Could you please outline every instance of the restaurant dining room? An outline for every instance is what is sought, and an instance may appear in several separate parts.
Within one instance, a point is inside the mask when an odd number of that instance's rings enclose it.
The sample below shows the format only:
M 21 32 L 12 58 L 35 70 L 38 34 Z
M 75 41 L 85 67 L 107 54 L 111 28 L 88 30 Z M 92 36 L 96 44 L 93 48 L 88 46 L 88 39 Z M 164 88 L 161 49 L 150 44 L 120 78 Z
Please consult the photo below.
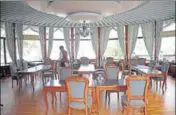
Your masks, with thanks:
M 175 115 L 175 80 L 176 76 L 175 45 L 175 0 L 159 0 L 155 1 L 149 0 L 58 0 L 11 0 L 0 0 L 0 20 L 1 24 L 0 39 L 0 94 L 0 115 Z

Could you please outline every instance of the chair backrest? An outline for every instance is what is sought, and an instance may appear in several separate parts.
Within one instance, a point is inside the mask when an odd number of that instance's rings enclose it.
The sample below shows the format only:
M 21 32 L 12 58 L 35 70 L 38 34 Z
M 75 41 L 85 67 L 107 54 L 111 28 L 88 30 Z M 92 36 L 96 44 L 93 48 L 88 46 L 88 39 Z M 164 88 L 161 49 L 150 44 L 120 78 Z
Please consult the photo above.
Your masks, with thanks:
M 68 95 L 68 103 L 75 102 L 85 102 L 86 105 L 88 101 L 88 92 L 89 80 L 86 78 L 80 77 L 76 76 L 78 77 L 70 77 L 65 79 L 65 82 Z
M 70 67 L 61 67 L 59 70 L 59 76 L 60 80 L 64 80 L 69 77 L 72 76 L 72 68 Z
M 23 61 L 23 69 L 28 69 L 28 65 L 27 61 Z
M 49 58 L 45 58 L 44 61 L 45 64 L 48 65 L 52 65 L 52 60 Z
M 105 79 L 118 79 L 118 75 L 119 71 L 117 67 L 118 66 L 114 66 L 106 65 L 105 68 Z
M 138 58 L 137 60 L 137 64 L 140 65 L 145 65 L 146 61 L 146 59 L 144 58 Z
M 88 65 L 89 63 L 89 59 L 86 57 L 82 57 L 80 58 L 81 64 L 85 65 Z
M 161 66 L 161 70 L 163 74 L 164 73 L 167 74 L 169 69 L 169 63 L 167 62 L 163 62 Z
M 112 57 L 107 57 L 106 60 L 106 64 L 109 65 L 110 63 L 110 65 L 114 63 L 114 58 Z
M 137 64 L 137 60 L 135 59 L 131 59 L 130 62 L 132 66 L 138 65 Z
M 147 100 L 148 89 L 149 83 L 149 76 L 130 76 L 126 79 L 127 91 L 127 99 L 128 101 L 133 100 Z
M 154 68 L 156 64 L 156 61 L 152 60 L 151 60 L 148 66 L 151 67 L 153 67 Z

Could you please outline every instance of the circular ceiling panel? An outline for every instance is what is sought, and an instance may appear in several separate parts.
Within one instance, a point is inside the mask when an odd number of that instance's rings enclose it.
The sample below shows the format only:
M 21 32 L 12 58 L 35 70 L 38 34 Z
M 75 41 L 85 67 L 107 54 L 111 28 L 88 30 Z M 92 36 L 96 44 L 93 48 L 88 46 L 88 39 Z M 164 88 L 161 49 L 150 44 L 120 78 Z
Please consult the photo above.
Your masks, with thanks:
M 84 11 L 85 12 L 79 11 L 81 12 L 77 12 L 69 13 L 66 18 L 67 18 L 68 21 L 73 21 L 80 22 L 81 21 L 82 23 L 83 20 L 87 22 L 92 22 L 97 21 L 102 19 L 103 17 L 100 13 Z
M 143 3 L 145 2 L 143 1 L 121 1 L 117 2 L 117 0 L 111 1 L 107 1 L 99 0 L 95 1 L 91 0 L 78 1 L 74 0 L 67 0 L 63 1 L 55 0 L 46 0 L 40 1 L 26 0 L 28 1 L 24 1 L 33 8 L 38 10 L 44 12 L 67 18 L 67 20 L 74 21 L 88 20 L 92 22 L 95 21 L 100 20 L 104 17 L 116 14 L 127 11 L 134 8 Z

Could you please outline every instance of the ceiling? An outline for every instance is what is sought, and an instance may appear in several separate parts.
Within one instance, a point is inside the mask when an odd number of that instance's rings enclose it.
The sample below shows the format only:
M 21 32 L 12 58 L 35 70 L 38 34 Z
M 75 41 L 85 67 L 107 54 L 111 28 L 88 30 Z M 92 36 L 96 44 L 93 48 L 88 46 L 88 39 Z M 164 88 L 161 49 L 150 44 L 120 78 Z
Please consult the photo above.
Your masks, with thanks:
M 20 23 L 25 25 L 48 26 L 59 27 L 57 28 L 64 27 L 82 27 L 83 23 L 79 20 L 88 20 L 85 26 L 92 27 L 112 26 L 114 27 L 120 24 L 126 25 L 131 24 L 136 24 L 143 23 L 151 21 L 164 20 L 170 19 L 175 17 L 175 1 L 172 0 L 168 1 L 149 1 L 145 2 L 135 1 L 98 1 L 89 1 L 85 0 L 79 1 L 74 1 L 72 0 L 68 2 L 69 0 L 52 2 L 48 5 L 44 1 L 43 5 L 40 1 L 22 0 L 24 1 L 1 1 L 1 8 L 0 6 L 1 14 L 1 21 L 6 21 L 14 23 Z M 37 3 L 34 5 L 35 1 Z M 121 6 L 123 3 L 123 7 Z
M 63 0 L 54 0 L 50 1 L 46 0 L 40 1 L 27 0 L 26 3 L 33 8 L 37 9 L 39 11 L 45 12 L 56 15 L 62 17 L 63 17 L 70 21 L 74 21 L 79 22 L 85 20 L 89 22 L 92 22 L 100 20 L 104 17 L 120 13 L 131 9 L 136 7 L 141 4 L 145 2 L 143 1 L 122 1 L 112 0 L 108 1 L 104 0 L 105 1 L 99 0 L 94 1 L 92 0 Z

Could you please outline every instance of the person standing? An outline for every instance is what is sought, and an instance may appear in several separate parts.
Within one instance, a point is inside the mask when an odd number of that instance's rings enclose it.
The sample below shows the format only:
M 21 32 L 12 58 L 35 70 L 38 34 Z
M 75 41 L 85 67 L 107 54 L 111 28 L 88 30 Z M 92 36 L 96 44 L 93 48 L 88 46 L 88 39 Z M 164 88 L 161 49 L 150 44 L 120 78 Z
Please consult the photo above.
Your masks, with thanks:
M 66 65 L 67 62 L 68 64 L 68 57 L 67 52 L 64 48 L 63 46 L 58 47 L 60 48 L 60 58 L 59 56 L 60 65 L 61 67 L 65 67 Z

